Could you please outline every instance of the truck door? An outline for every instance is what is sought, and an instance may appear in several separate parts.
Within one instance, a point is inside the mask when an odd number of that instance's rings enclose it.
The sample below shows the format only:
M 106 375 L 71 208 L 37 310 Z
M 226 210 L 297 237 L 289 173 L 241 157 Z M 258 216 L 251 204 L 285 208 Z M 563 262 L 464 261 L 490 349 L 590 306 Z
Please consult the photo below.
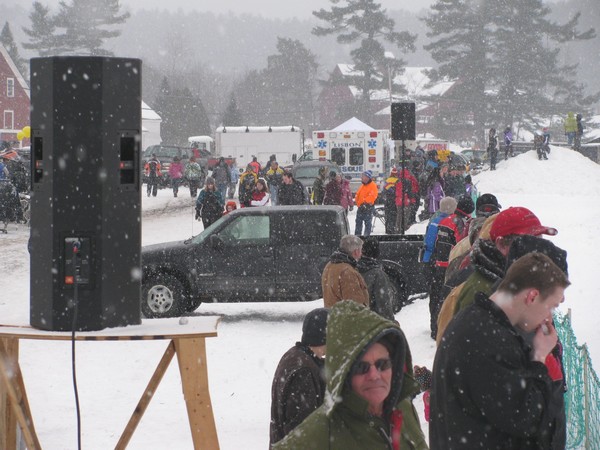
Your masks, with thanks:
M 278 295 L 282 297 L 310 299 L 316 299 L 321 297 L 321 276 L 323 269 L 334 250 L 338 247 L 341 234 L 341 227 L 337 220 L 335 212 L 302 210 L 276 215 L 274 228 L 275 260 L 275 267 Z
M 202 256 L 212 263 L 212 272 L 214 276 L 204 284 L 212 283 L 209 291 L 213 289 L 217 292 L 221 292 L 231 300 L 259 300 L 264 301 L 273 294 L 275 277 L 274 268 L 274 255 L 271 237 L 271 217 L 267 215 L 244 215 L 236 218 L 218 232 L 219 247 L 207 245 L 207 254 Z

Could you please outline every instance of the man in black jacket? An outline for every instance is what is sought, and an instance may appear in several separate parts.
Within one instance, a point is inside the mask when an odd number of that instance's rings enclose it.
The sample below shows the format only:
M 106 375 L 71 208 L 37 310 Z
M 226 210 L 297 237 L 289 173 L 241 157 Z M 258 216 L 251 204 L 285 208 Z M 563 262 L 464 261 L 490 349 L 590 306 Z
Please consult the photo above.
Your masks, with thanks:
M 324 358 L 326 350 L 326 326 L 329 310 L 325 308 L 317 308 L 306 315 L 303 324 L 303 330 L 302 339 L 284 354 L 278 365 L 273 379 L 270 430 L 270 446 L 282 439 L 323 403 L 325 390 L 324 367 Z
M 279 189 L 278 197 L 278 205 L 302 205 L 307 203 L 305 189 L 301 182 L 295 180 L 291 172 L 285 171 L 282 178 L 282 183 Z
M 478 448 L 523 450 L 552 448 L 552 441 L 561 405 L 556 403 L 555 387 L 544 363 L 557 341 L 557 335 L 552 323 L 552 312 L 564 299 L 564 292 L 570 283 L 562 270 L 555 265 L 548 256 L 538 253 L 530 253 L 520 258 L 511 266 L 495 292 L 489 298 L 480 292 L 474 303 L 461 312 L 450 322 L 435 357 L 431 398 L 430 444 L 432 450 L 441 449 L 445 450 Z M 525 343 L 518 330 L 535 333 L 530 347 Z

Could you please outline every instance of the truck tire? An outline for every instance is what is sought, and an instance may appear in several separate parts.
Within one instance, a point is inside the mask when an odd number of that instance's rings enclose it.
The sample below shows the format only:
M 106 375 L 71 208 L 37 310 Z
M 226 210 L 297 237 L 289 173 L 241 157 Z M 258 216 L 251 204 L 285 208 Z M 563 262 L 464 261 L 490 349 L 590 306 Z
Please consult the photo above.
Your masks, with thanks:
M 159 272 L 149 276 L 142 284 L 142 298 L 141 307 L 144 317 L 149 318 L 157 318 L 176 317 L 187 311 L 190 306 L 190 296 L 189 291 L 182 281 L 172 274 Z
M 382 268 L 395 288 L 397 294 L 393 306 L 393 312 L 397 313 L 408 303 L 408 299 L 406 287 L 406 280 L 401 267 L 398 263 L 388 260 L 381 260 Z

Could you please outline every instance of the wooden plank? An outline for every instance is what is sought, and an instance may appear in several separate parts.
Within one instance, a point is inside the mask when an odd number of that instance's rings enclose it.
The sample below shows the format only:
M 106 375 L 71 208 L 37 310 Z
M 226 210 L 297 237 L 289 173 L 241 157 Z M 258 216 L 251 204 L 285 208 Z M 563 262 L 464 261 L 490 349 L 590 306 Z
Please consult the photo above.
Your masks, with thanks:
M 182 383 L 183 392 L 188 414 L 194 447 L 197 450 L 218 450 L 219 446 L 209 389 L 205 342 L 205 338 L 179 338 L 174 340 Z
M 7 390 L 4 386 L 4 383 L 0 383 L 0 450 L 16 450 L 17 428 L 17 424 L 16 417 L 14 413 L 12 405 L 9 399 Z M 0 338 L 0 354 L 6 355 L 9 360 L 18 360 L 18 339 L 10 338 Z
M 92 331 L 76 331 L 75 340 L 84 341 L 95 340 L 99 341 L 110 340 L 143 340 L 172 339 L 180 337 L 217 337 L 217 327 L 221 316 L 190 316 L 182 323 L 179 318 L 151 319 L 144 319 L 140 325 L 132 325 L 124 327 L 107 328 L 102 330 Z M 15 337 L 26 339 L 59 340 L 70 341 L 72 337 L 71 331 L 65 332 L 42 330 L 25 325 L 17 326 L 4 324 L 0 324 L 0 336 Z
M 24 383 L 18 361 L 10 358 L 6 350 L 7 346 L 4 343 L 0 348 L 0 383 L 5 389 L 17 422 L 20 426 L 25 443 L 29 450 L 35 450 L 42 449 L 35 431 L 24 387 Z
M 166 371 L 175 353 L 175 347 L 172 340 L 167 347 L 158 365 L 132 415 L 126 427 L 115 448 L 117 450 L 121 450 L 126 448 L 132 436 L 148 406 Z

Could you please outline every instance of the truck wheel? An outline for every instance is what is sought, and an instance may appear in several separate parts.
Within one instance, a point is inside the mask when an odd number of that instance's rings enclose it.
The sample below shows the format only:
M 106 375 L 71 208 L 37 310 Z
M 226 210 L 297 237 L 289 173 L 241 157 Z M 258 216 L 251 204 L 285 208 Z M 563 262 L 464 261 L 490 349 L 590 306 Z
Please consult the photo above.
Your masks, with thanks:
M 147 318 L 154 318 L 177 317 L 187 309 L 190 296 L 188 290 L 178 278 L 170 274 L 163 273 L 159 273 L 149 277 L 144 282 L 142 288 L 142 300 L 141 307 L 143 315 Z

